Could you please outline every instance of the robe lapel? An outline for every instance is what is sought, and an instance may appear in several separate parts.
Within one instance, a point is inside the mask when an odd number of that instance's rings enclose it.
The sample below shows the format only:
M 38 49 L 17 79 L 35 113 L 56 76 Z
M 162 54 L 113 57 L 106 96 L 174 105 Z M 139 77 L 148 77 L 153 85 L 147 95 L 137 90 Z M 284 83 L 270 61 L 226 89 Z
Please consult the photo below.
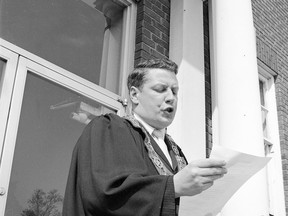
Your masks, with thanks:
M 142 132 L 144 135 L 144 145 L 145 145 L 148 152 L 148 155 L 160 175 L 173 175 L 173 171 L 171 171 L 171 167 L 164 164 L 164 160 L 161 160 L 159 155 L 155 150 L 152 143 L 154 142 L 154 146 L 159 148 L 152 137 L 150 136 L 144 127 L 140 125 L 140 123 L 131 115 L 129 115 L 125 117 L 134 127 L 139 128 L 140 128 Z M 158 149 L 160 150 L 157 151 L 163 154 L 162 150 Z
M 169 153 L 171 156 L 172 161 L 174 169 L 171 166 L 168 160 L 158 145 L 146 130 L 132 115 L 129 115 L 125 117 L 134 127 L 142 129 L 141 130 L 143 134 L 144 132 L 145 137 L 144 139 L 144 143 L 147 149 L 149 158 L 150 158 L 160 175 L 172 175 L 176 173 L 178 171 L 184 168 L 187 164 L 187 163 L 184 157 L 180 156 L 179 150 L 176 144 L 171 137 L 167 134 L 165 136 L 165 141 L 166 145 L 168 143 L 170 148 Z M 175 162 L 176 159 L 176 164 Z
M 166 135 L 164 140 L 168 148 L 169 154 L 171 158 L 172 164 L 172 168 L 174 173 L 176 173 L 178 170 L 178 163 L 176 158 L 175 155 L 174 151 L 172 149 L 171 145 L 172 145 L 170 141 L 167 137 Z
M 163 162 L 167 168 L 169 168 L 170 171 L 174 173 L 173 169 L 171 165 L 161 149 L 154 139 L 149 135 L 150 137 L 151 143 L 153 147 L 156 152 L 160 157 Z

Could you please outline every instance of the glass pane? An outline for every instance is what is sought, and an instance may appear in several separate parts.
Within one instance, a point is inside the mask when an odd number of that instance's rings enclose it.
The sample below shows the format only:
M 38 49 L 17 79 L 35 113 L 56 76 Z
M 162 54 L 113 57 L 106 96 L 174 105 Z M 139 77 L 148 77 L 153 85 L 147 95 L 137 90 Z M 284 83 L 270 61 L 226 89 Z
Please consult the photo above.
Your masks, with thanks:
M 28 73 L 25 89 L 19 125 L 10 181 L 5 216 L 22 216 L 35 215 L 39 216 L 45 214 L 36 213 L 35 210 L 38 206 L 42 213 L 48 204 L 36 206 L 37 200 L 46 199 L 49 193 L 56 198 L 59 198 L 57 202 L 51 204 L 52 213 L 44 215 L 56 216 L 61 215 L 62 203 L 61 199 L 64 195 L 72 151 L 74 146 L 84 127 L 94 115 L 98 115 L 103 112 L 116 112 L 98 103 L 32 74 Z
M 262 120 L 263 136 L 266 138 L 268 138 L 267 123 L 267 118 L 268 110 L 267 110 L 263 107 L 261 108 L 262 114 Z
M 99 80 L 102 57 L 105 23 L 106 22 L 103 14 L 89 6 L 85 3 L 79 0 L 14 0 L 12 1 L 1 1 L 0 8 L 0 37 L 41 57 L 94 83 L 99 84 Z
M 0 94 L 1 96 L 1 92 L 3 80 L 4 72 L 6 64 L 6 60 L 0 58 Z
M 264 106 L 265 106 L 265 95 L 264 86 L 264 82 L 260 80 L 259 82 L 260 94 L 261 105 Z
M 2 79 L 2 73 L 3 75 L 4 68 L 6 64 L 6 60 L 1 58 L 0 59 L 0 76 Z

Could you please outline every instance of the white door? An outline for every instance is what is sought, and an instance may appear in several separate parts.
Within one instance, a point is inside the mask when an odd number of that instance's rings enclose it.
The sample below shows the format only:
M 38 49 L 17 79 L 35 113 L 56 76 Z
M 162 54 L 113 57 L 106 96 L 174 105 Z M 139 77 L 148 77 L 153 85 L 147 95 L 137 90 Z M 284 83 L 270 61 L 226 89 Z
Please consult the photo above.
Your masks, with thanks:
M 0 216 L 14 216 L 43 215 L 56 216 L 61 215 L 62 203 L 73 148 L 85 125 L 95 116 L 109 112 L 115 113 L 120 115 L 124 113 L 124 108 L 119 101 L 119 96 L 97 85 L 46 61 L 32 55 L 25 55 L 10 51 L 1 47 L 0 69 L 1 86 L 0 105 L 1 113 L 0 130 L 1 140 L 0 147 L 1 154 L 0 163 Z

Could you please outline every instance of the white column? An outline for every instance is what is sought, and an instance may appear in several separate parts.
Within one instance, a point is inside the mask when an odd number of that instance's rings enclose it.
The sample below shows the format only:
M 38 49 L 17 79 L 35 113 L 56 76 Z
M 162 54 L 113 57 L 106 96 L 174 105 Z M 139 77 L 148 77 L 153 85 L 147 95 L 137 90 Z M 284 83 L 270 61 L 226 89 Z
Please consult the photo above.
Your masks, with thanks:
M 263 135 L 262 131 L 260 102 L 258 78 L 256 51 L 256 41 L 253 23 L 251 0 L 211 0 L 210 5 L 210 25 L 211 29 L 210 34 L 211 41 L 212 85 L 213 99 L 212 103 L 213 109 L 213 143 L 243 152 L 260 156 L 264 156 Z M 248 181 L 232 198 L 223 210 L 221 215 L 226 216 L 255 216 L 268 215 L 268 207 L 267 182 L 264 169 Z
M 174 122 L 168 129 L 168 133 L 170 133 L 177 143 L 182 149 L 189 161 L 201 158 L 205 158 L 206 153 L 205 136 L 205 88 L 204 65 L 204 47 L 203 24 L 203 4 L 202 0 L 171 0 L 170 46 L 170 58 L 176 62 L 179 66 L 178 79 L 180 87 L 178 105 L 178 110 Z

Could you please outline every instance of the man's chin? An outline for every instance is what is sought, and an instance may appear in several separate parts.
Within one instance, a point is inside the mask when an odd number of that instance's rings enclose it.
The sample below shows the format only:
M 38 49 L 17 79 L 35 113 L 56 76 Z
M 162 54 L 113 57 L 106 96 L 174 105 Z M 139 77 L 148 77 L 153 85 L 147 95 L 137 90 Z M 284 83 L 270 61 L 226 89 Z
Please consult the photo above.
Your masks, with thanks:
M 168 118 L 166 117 L 161 119 L 161 123 L 158 124 L 161 125 L 162 128 L 165 128 L 169 126 L 172 122 L 174 118 L 175 117 L 171 118 Z
M 165 112 L 162 117 L 164 122 L 170 122 L 170 125 L 174 119 L 175 115 L 175 113 L 169 113 Z

